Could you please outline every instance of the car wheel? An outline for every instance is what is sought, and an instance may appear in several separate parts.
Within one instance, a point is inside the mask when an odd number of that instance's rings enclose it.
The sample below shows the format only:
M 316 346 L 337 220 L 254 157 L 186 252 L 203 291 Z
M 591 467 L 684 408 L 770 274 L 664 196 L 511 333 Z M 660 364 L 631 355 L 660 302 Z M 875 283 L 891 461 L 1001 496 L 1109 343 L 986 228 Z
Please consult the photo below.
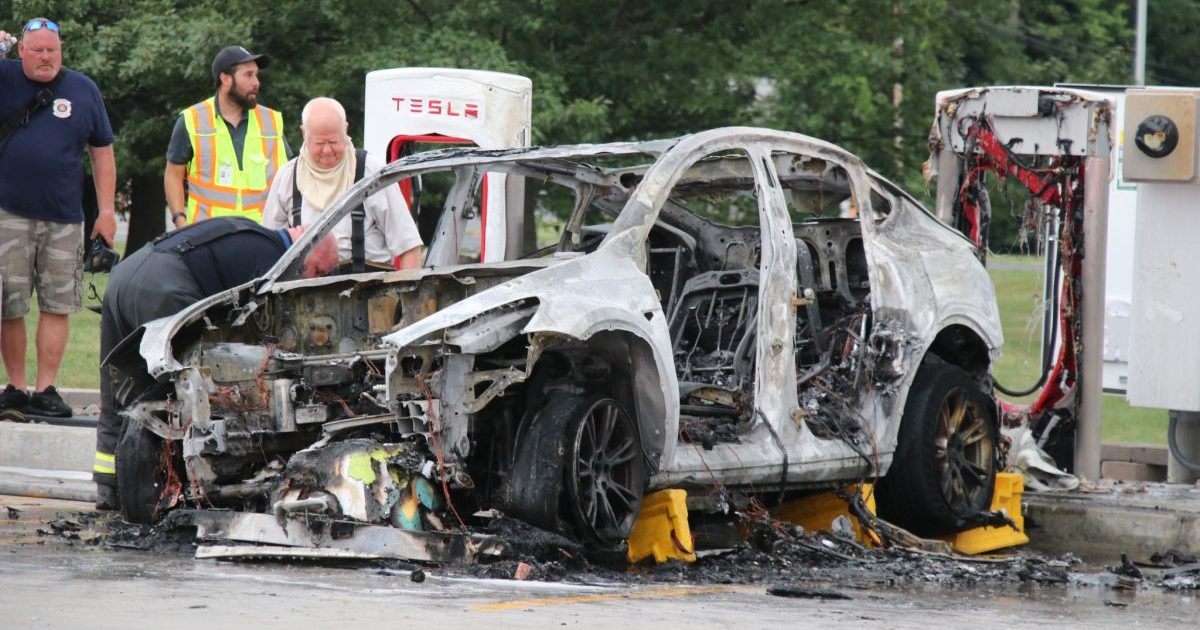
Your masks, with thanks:
M 640 512 L 645 482 L 645 476 L 639 435 L 636 423 L 614 399 L 600 398 L 579 407 L 572 428 L 564 471 L 575 525 L 582 535 L 596 542 L 607 545 L 615 544 L 627 539 Z
M 525 422 L 519 432 L 515 455 L 504 490 L 503 503 L 510 514 L 546 529 L 575 534 L 582 542 L 606 546 L 617 545 L 628 537 L 641 506 L 645 476 L 637 425 L 618 403 L 610 398 L 566 395 L 553 398 Z
M 879 514 L 887 520 L 921 535 L 932 536 L 960 531 L 970 526 L 979 515 L 990 507 L 997 470 L 998 417 L 994 403 L 963 369 L 947 364 L 927 364 L 921 366 L 909 391 L 892 466 L 878 487 Z
M 118 489 L 122 514 L 127 522 L 142 524 L 151 524 L 157 521 L 165 511 L 159 508 L 163 503 L 164 490 L 167 483 L 166 469 L 163 464 L 163 442 L 161 438 L 132 421 L 126 421 L 123 433 L 118 443 L 116 462 Z

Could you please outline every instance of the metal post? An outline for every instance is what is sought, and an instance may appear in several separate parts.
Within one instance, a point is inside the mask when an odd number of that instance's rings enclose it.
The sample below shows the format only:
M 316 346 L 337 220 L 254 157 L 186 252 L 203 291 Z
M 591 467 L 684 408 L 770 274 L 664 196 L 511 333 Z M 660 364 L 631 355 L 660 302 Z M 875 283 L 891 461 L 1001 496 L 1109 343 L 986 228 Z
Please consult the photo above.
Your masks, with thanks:
M 1146 48 L 1147 14 L 1148 0 L 1137 0 L 1136 9 L 1136 25 L 1134 65 L 1133 71 L 1134 77 L 1134 84 L 1138 86 L 1145 86 Z
M 1083 220 L 1084 256 L 1081 275 L 1082 291 L 1082 333 L 1077 397 L 1079 401 L 1075 450 L 1075 474 L 1094 481 L 1100 477 L 1101 438 L 1101 425 L 1105 285 L 1106 280 L 1108 187 L 1109 183 L 1109 155 L 1100 156 L 1089 155 L 1085 160 L 1084 216 Z
M 953 206 L 958 194 L 958 183 L 961 170 L 961 163 L 951 146 L 946 146 L 938 151 L 936 156 L 931 156 L 930 160 L 936 160 L 935 166 L 937 175 L 936 186 L 936 210 L 937 218 L 945 224 L 953 226 Z M 949 138 L 944 138 L 945 142 L 949 143 Z

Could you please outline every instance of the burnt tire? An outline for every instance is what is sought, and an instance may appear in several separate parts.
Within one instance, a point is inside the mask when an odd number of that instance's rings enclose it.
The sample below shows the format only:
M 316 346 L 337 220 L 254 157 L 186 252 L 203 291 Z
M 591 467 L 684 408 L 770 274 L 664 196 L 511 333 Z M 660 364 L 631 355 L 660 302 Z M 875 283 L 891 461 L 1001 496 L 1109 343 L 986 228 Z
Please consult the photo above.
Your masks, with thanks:
M 547 403 L 521 427 L 513 463 L 505 490 L 506 508 L 512 515 L 544 528 L 571 535 L 585 544 L 602 547 L 612 547 L 626 540 L 640 511 L 645 485 L 645 466 L 636 422 L 614 399 L 602 397 L 560 396 Z
M 920 367 L 909 391 L 892 466 L 880 482 L 877 495 L 880 516 L 919 535 L 934 536 L 957 532 L 972 526 L 990 506 L 997 470 L 998 417 L 993 401 L 963 369 L 949 364 L 925 364 Z
M 132 421 L 126 421 L 117 449 L 116 460 L 116 474 L 122 515 L 127 522 L 142 524 L 152 524 L 161 518 L 166 511 L 160 508 L 167 479 L 166 469 L 163 462 L 163 442 L 161 438 Z

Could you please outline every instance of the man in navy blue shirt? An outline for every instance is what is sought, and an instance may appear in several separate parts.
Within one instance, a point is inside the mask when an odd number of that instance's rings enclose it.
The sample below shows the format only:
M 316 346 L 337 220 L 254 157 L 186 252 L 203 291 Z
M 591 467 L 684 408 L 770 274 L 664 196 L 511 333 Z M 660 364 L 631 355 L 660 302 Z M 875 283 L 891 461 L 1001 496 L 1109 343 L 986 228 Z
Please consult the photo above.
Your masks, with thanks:
M 114 201 L 116 176 L 112 129 L 98 87 L 85 75 L 62 67 L 62 50 L 59 25 L 45 18 L 34 18 L 23 27 L 18 48 L 21 61 L 0 60 L 0 121 L 19 121 L 16 125 L 0 124 L 7 133 L 0 140 L 0 277 L 3 298 L 0 328 L 0 348 L 9 384 L 0 394 L 0 408 L 16 409 L 39 415 L 70 416 L 71 411 L 53 386 L 69 337 L 69 315 L 82 309 L 83 213 L 82 209 L 83 153 L 86 148 L 91 160 L 99 211 L 92 237 L 103 237 L 111 246 L 115 231 Z M 38 296 L 39 313 L 36 336 L 37 372 L 33 396 L 26 394 L 26 317 L 33 292 Z M 0 41 L 11 43 L 11 36 L 0 29 Z

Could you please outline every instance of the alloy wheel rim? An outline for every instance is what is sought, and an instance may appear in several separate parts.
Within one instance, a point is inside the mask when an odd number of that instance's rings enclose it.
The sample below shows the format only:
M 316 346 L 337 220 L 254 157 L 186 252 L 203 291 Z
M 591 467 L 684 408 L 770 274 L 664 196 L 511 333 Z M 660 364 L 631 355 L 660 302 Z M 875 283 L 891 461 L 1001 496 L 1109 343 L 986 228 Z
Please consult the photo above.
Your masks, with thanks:
M 980 505 L 987 491 L 988 481 L 993 467 L 992 453 L 994 445 L 987 417 L 981 405 L 963 388 L 959 387 L 951 391 L 944 400 L 938 412 L 935 442 L 935 463 L 939 477 L 941 494 L 952 505 Z
M 601 400 L 592 405 L 581 420 L 574 436 L 570 483 L 577 514 L 582 525 L 590 530 L 590 534 L 599 540 L 612 541 L 627 537 L 641 504 L 641 460 L 633 423 L 625 412 L 613 400 Z

